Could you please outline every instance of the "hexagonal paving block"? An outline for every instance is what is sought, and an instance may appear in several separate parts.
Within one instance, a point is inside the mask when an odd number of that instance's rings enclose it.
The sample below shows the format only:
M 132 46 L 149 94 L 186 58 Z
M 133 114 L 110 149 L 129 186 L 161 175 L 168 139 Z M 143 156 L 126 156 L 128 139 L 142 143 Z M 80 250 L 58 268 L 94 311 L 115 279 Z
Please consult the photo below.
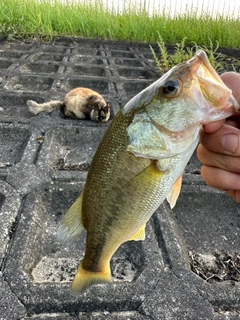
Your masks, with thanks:
M 82 127 L 67 128 L 59 127 L 52 130 L 48 131 L 45 137 L 41 152 L 38 159 L 38 162 L 44 162 L 50 167 L 55 170 L 76 171 L 86 170 L 89 168 L 91 161 L 100 141 L 104 134 L 107 128 L 106 126 L 98 126 L 96 127 L 90 127 L 86 128 Z
M 7 260 L 4 275 L 11 288 L 26 307 L 29 312 L 37 313 L 48 312 L 72 312 L 77 310 L 82 312 L 98 310 L 103 308 L 107 310 L 119 310 L 124 306 L 125 310 L 135 310 L 147 293 L 152 290 L 157 279 L 155 273 L 161 270 L 163 264 L 151 224 L 147 225 L 147 241 L 131 241 L 121 246 L 112 259 L 111 264 L 114 284 L 110 285 L 96 285 L 89 288 L 87 292 L 79 296 L 72 296 L 69 289 L 69 285 L 72 280 L 78 264 L 84 255 L 85 243 L 85 234 L 76 242 L 67 246 L 57 241 L 56 236 L 57 227 L 62 215 L 77 197 L 83 186 L 84 176 L 82 176 L 82 182 L 74 183 L 58 183 L 42 186 L 28 195 L 21 212 L 21 216 L 10 253 Z

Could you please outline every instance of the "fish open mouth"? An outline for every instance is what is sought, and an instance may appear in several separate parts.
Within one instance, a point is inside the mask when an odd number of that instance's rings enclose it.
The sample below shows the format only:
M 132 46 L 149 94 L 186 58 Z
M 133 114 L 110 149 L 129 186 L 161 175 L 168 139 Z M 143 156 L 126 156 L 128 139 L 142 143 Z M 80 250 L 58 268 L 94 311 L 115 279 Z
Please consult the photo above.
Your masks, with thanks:
M 214 110 L 213 112 L 219 113 L 223 113 L 223 118 L 230 115 L 239 110 L 239 104 L 232 94 L 232 91 L 224 83 L 218 74 L 214 69 L 210 63 L 206 54 L 203 50 L 198 50 L 193 58 L 188 61 L 192 64 L 192 71 L 198 82 L 201 90 L 206 100 L 209 104 L 210 108 Z

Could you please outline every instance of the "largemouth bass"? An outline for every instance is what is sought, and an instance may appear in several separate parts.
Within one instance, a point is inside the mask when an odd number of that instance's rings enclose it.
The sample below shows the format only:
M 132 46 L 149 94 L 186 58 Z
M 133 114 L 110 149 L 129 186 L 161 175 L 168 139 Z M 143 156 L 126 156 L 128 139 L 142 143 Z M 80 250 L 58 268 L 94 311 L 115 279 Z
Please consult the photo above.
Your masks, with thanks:
M 226 87 L 218 75 L 210 64 L 204 51 L 200 50 L 187 62 L 177 65 L 155 82 L 130 100 L 116 115 L 100 143 L 92 161 L 84 188 L 80 196 L 63 217 L 57 235 L 65 240 L 77 238 L 85 228 L 87 232 L 85 256 L 79 266 L 71 287 L 74 292 L 81 293 L 93 283 L 111 282 L 110 259 L 119 246 L 128 240 L 145 240 L 145 225 L 155 211 L 166 198 L 173 209 L 180 191 L 183 172 L 199 141 L 199 132 L 202 125 L 207 123 L 225 118 L 234 113 L 239 107 L 229 88 Z

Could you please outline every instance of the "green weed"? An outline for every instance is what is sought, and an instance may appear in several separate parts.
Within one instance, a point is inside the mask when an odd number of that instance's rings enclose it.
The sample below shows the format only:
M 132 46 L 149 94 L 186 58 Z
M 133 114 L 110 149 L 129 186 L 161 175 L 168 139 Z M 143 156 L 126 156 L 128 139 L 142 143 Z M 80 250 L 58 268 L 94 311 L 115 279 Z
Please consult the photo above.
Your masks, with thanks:
M 219 63 L 217 59 L 220 57 L 221 53 L 217 53 L 219 46 L 219 44 L 216 40 L 216 45 L 214 48 L 213 42 L 208 38 L 209 46 L 200 46 L 196 43 L 194 41 L 190 47 L 187 44 L 187 37 L 184 37 L 180 42 L 175 44 L 175 50 L 173 54 L 168 54 L 166 46 L 162 36 L 158 32 L 158 38 L 157 45 L 159 49 L 160 53 L 160 59 L 151 45 L 150 44 L 150 49 L 153 55 L 156 64 L 161 74 L 171 69 L 175 65 L 186 61 L 192 58 L 196 52 L 201 49 L 205 51 L 208 56 L 209 61 L 216 70 L 223 68 L 223 62 Z

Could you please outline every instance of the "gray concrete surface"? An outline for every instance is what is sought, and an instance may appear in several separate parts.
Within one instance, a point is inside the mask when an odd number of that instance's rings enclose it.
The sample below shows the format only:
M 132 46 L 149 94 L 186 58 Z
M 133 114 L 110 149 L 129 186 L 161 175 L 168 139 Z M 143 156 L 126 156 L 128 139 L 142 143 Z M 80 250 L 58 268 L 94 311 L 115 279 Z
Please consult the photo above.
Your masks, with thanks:
M 184 175 L 182 191 L 176 206 L 172 211 L 165 202 L 157 211 L 148 223 L 146 240 L 142 242 L 129 242 L 120 247 L 112 259 L 111 266 L 114 284 L 93 286 L 81 296 L 75 296 L 70 293 L 69 286 L 84 251 L 84 237 L 75 243 L 67 246 L 56 240 L 56 229 L 61 217 L 82 189 L 91 160 L 99 142 L 109 124 L 101 124 L 89 121 L 65 119 L 61 111 L 33 116 L 27 109 L 26 100 L 31 99 L 41 102 L 53 99 L 60 99 L 71 89 L 78 86 L 88 87 L 101 93 L 111 104 L 112 117 L 132 97 L 159 77 L 148 44 L 141 44 L 60 38 L 51 43 L 12 41 L 1 41 L 0 46 L 0 211 L 0 319 L 38 319 L 55 320 L 92 319 L 166 320 L 179 319 L 183 320 L 210 319 L 215 320 L 240 319 L 240 290 L 239 286 L 240 262 L 240 207 L 222 193 L 206 186 L 199 175 L 200 165 L 194 155 L 188 165 Z

